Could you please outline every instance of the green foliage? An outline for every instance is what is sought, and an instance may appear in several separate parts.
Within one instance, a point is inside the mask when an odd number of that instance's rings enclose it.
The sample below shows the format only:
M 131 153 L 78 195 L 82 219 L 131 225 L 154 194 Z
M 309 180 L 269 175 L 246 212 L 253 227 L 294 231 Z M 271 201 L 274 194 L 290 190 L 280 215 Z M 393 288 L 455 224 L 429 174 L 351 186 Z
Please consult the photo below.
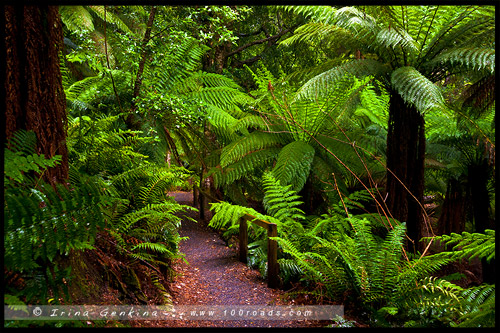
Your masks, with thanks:
M 141 44 L 148 15 L 147 7 L 60 6 L 65 32 L 66 55 L 61 59 L 68 114 L 68 147 L 71 166 L 68 184 L 52 187 L 35 178 L 61 161 L 59 155 L 49 159 L 36 153 L 36 138 L 29 132 L 17 132 L 4 150 L 5 269 L 21 273 L 27 287 L 20 291 L 10 287 L 5 302 L 13 305 L 66 295 L 72 271 L 58 266 L 59 260 L 72 251 L 93 250 L 95 236 L 100 229 L 111 234 L 118 250 L 132 265 L 137 262 L 155 268 L 151 280 L 164 293 L 156 268 L 182 256 L 179 252 L 181 213 L 192 207 L 177 204 L 167 193 L 185 185 L 191 174 L 182 168 L 164 166 L 171 156 L 203 178 L 213 176 L 214 183 L 234 202 L 245 204 L 247 198 L 261 200 L 266 213 L 225 202 L 211 204 L 215 213 L 209 226 L 224 230 L 227 236 L 237 233 L 239 219 L 246 214 L 278 224 L 280 277 L 284 283 L 301 281 L 315 296 L 356 306 L 372 326 L 442 327 L 451 326 L 465 327 L 494 326 L 495 287 L 488 285 L 465 289 L 432 276 L 437 269 L 457 259 L 495 259 L 495 231 L 445 235 L 434 238 L 452 249 L 438 254 L 409 258 L 405 251 L 405 225 L 378 214 L 357 214 L 370 207 L 385 173 L 384 161 L 390 97 L 396 94 L 426 116 L 427 158 L 437 187 L 446 177 L 465 178 L 467 166 L 487 158 L 494 175 L 494 43 L 495 23 L 493 6 L 464 6 L 288 6 L 251 8 L 238 6 L 158 7 L 149 42 Z M 266 275 L 266 235 L 263 229 L 249 222 L 249 264 Z M 263 34 L 267 37 L 295 26 L 304 21 L 277 49 L 269 43 L 251 45 Z M 317 216 L 307 216 L 301 208 L 320 197 L 328 204 Z M 220 55 L 225 55 L 222 74 L 203 72 L 215 69 Z M 250 55 L 262 58 L 250 70 L 245 59 Z M 248 51 L 252 45 L 265 51 L 258 55 Z M 250 79 L 237 84 L 232 79 L 247 75 Z M 146 59 L 142 73 L 138 71 L 142 59 Z M 235 45 L 245 50 L 232 54 Z M 340 325 L 350 326 L 351 322 L 339 321 Z
M 292 184 L 295 190 L 300 190 L 304 186 L 309 174 L 315 153 L 314 148 L 305 142 L 301 141 L 293 141 L 281 149 L 276 161 L 276 163 L 273 169 L 273 173 L 278 180 L 283 184 Z
M 98 17 L 102 20 L 106 19 L 107 22 L 113 24 L 123 31 L 132 33 L 128 26 L 114 13 L 108 9 L 104 15 L 105 10 L 104 6 L 60 6 L 59 8 L 61 19 L 67 28 L 75 32 L 81 32 L 85 31 L 90 32 L 94 31 L 95 27 L 94 22 Z
M 61 160 L 61 155 L 56 155 L 49 159 L 45 158 L 44 154 L 40 154 L 35 153 L 36 135 L 31 131 L 20 130 L 14 133 L 13 137 L 9 141 L 8 145 L 10 148 L 4 148 L 4 184 L 9 184 L 9 178 L 13 180 L 19 185 L 21 185 L 27 181 L 30 176 L 30 172 L 34 172 L 40 175 L 48 168 L 56 166 Z
M 465 299 L 464 314 L 459 319 L 459 323 L 456 327 L 495 327 L 496 325 L 495 309 L 496 305 L 495 300 L 495 285 L 484 284 L 478 287 L 474 287 L 464 290 L 461 295 Z
M 428 279 L 428 276 L 453 259 L 445 255 L 408 260 L 404 258 L 403 245 L 405 228 L 403 224 L 395 226 L 384 239 L 379 239 L 372 234 L 367 220 L 352 217 L 348 219 L 352 227 L 351 234 L 335 232 L 328 238 L 316 236 L 309 231 L 305 235 L 315 242 L 311 246 L 303 247 L 304 241 L 298 242 L 277 237 L 276 239 L 286 253 L 290 254 L 304 272 L 304 278 L 323 286 L 325 295 L 332 299 L 341 299 L 348 296 L 348 301 L 362 306 L 367 310 L 374 326 L 383 326 L 399 322 L 411 322 L 415 325 L 425 325 L 425 320 L 435 324 L 441 320 L 444 324 L 448 325 L 462 314 L 461 288 L 446 281 L 438 279 Z M 426 313 L 424 317 L 419 318 L 422 313 Z
M 440 112 L 447 111 L 443 97 L 443 93 L 436 83 L 458 72 L 472 74 L 486 71 L 490 73 L 494 72 L 494 52 L 493 45 L 494 21 L 493 8 L 488 6 L 371 6 L 335 8 L 331 7 L 319 7 L 287 6 L 283 9 L 308 17 L 308 22 L 299 27 L 292 36 L 280 43 L 286 48 L 308 45 L 327 45 L 333 49 L 338 49 L 346 60 L 313 77 L 302 86 L 300 94 L 307 96 L 313 96 L 328 88 L 348 73 L 360 77 L 372 75 L 381 80 L 387 88 L 401 95 L 407 103 L 413 105 L 422 113 L 432 109 Z
M 182 218 L 178 213 L 195 208 L 177 203 L 167 194 L 178 186 L 182 186 L 189 175 L 181 168 L 167 168 L 150 165 L 145 165 L 130 170 L 111 178 L 111 190 L 121 201 L 108 212 L 111 227 L 109 231 L 116 241 L 120 251 L 135 260 L 141 260 L 151 264 L 169 266 L 171 260 L 179 257 L 178 244 L 182 239 L 178 232 Z
M 40 172 L 42 168 L 54 166 L 56 161 L 60 160 L 60 156 L 47 160 L 43 156 L 32 153 L 35 141 L 33 132 L 20 131 L 14 135 L 11 146 L 15 150 L 5 149 L 5 176 L 10 178 L 4 178 L 5 184 L 5 209 L 4 213 L 5 225 L 5 264 L 8 269 L 23 271 L 39 267 L 36 261 L 43 262 L 53 261 L 57 255 L 66 254 L 73 249 L 79 250 L 91 248 L 96 231 L 99 226 L 103 226 L 104 221 L 100 213 L 100 208 L 108 202 L 106 197 L 99 187 L 91 182 L 70 183 L 66 186 L 59 184 L 53 187 L 42 181 L 24 177 L 22 173 L 31 171 Z M 19 142 L 19 138 L 28 138 L 24 146 Z
M 491 289 L 484 290 L 483 297 L 474 289 L 464 289 L 445 280 L 431 277 L 437 270 L 456 259 L 455 251 L 409 259 L 404 249 L 405 225 L 391 220 L 392 225 L 383 238 L 375 235 L 373 229 L 378 219 L 352 215 L 346 219 L 344 209 L 359 209 L 364 201 L 370 200 L 371 196 L 364 191 L 353 193 L 345 203 L 340 202 L 332 214 L 314 218 L 304 216 L 303 212 L 297 208 L 300 197 L 287 186 L 283 186 L 270 174 L 264 174 L 265 194 L 263 202 L 268 215 L 262 215 L 252 209 L 223 202 L 211 205 L 215 213 L 210 225 L 216 228 L 237 229 L 239 219 L 246 214 L 278 224 L 278 237 L 274 238 L 279 244 L 280 275 L 284 283 L 299 279 L 316 290 L 311 294 L 320 295 L 332 300 L 342 300 L 347 304 L 355 304 L 366 311 L 368 321 L 374 326 L 451 326 L 468 320 L 471 325 L 479 319 L 470 313 L 482 316 L 478 309 L 491 304 Z M 255 232 L 249 223 L 249 264 L 266 274 L 266 234 Z M 485 316 L 491 319 L 491 309 L 487 309 Z M 455 244 L 459 240 L 453 239 L 449 244 Z
M 112 175 L 121 173 L 128 169 L 137 166 L 149 157 L 139 152 L 144 146 L 152 145 L 158 141 L 151 137 L 144 136 L 141 131 L 123 130 L 119 128 L 118 122 L 119 116 L 104 116 L 93 118 L 86 116 L 70 119 L 68 131 L 68 138 L 69 160 L 79 169 L 89 174 L 107 174 Z
M 304 212 L 297 207 L 303 202 L 300 201 L 300 196 L 296 195 L 296 191 L 290 190 L 291 185 L 284 186 L 280 185 L 282 182 L 277 180 L 270 174 L 264 174 L 263 179 L 263 186 L 265 191 L 265 195 L 263 199 L 263 204 L 268 214 L 272 216 L 280 221 L 285 222 L 289 220 L 296 221 L 305 220 Z
M 9 288 L 8 292 L 18 297 L 22 296 L 25 302 L 38 301 L 45 303 L 50 295 L 56 300 L 60 297 L 68 298 L 67 282 L 71 279 L 70 267 L 59 267 L 59 261 L 71 252 L 92 249 L 97 232 L 105 227 L 105 219 L 101 210 L 112 203 L 113 199 L 104 191 L 97 180 L 73 174 L 67 184 L 57 184 L 52 186 L 39 179 L 34 179 L 24 174 L 31 171 L 40 172 L 41 168 L 52 167 L 59 158 L 47 160 L 33 152 L 36 141 L 33 133 L 20 131 L 15 133 L 10 144 L 12 150 L 6 148 L 6 161 L 4 199 L 4 263 L 7 271 L 22 274 L 25 282 L 21 291 Z M 27 165 L 16 163 L 28 159 L 32 156 L 37 156 Z M 21 137 L 26 139 L 23 144 Z
M 474 233 L 464 232 L 460 234 L 453 233 L 449 235 L 436 236 L 435 240 L 443 243 L 447 247 L 452 246 L 453 259 L 467 259 L 471 260 L 475 258 L 484 259 L 489 262 L 495 258 L 495 230 L 486 229 L 484 234 L 482 233 Z M 431 239 L 429 238 L 425 238 L 422 240 Z
M 222 149 L 220 159 L 221 170 L 215 171 L 215 182 L 217 186 L 229 185 L 242 178 L 245 174 L 252 173 L 260 177 L 264 171 L 272 169 L 273 175 L 285 185 L 291 184 L 294 190 L 299 191 L 312 179 L 319 179 L 318 186 L 326 193 L 334 192 L 332 174 L 340 175 L 338 181 L 341 191 L 345 190 L 343 175 L 351 173 L 338 157 L 341 148 L 343 154 L 360 164 L 360 154 L 353 151 L 352 146 L 342 144 L 341 140 L 327 140 L 332 136 L 343 138 L 346 134 L 341 127 L 354 128 L 358 125 L 350 120 L 354 114 L 364 112 L 373 114 L 372 119 L 380 121 L 377 117 L 384 117 L 388 106 L 388 96 L 378 83 L 368 77 L 360 80 L 353 76 L 343 76 L 326 90 L 311 91 L 311 97 L 301 94 L 301 89 L 296 91 L 276 78 L 265 68 L 261 67 L 256 72 L 250 71 L 258 88 L 251 93 L 256 95 L 256 105 L 262 110 L 258 116 L 262 119 L 252 128 L 248 128 L 248 134 L 243 132 Z M 234 120 L 229 120 L 226 127 L 236 124 Z M 364 124 L 368 124 L 372 122 L 368 116 Z
M 444 99 L 439 88 L 414 68 L 409 66 L 401 67 L 393 71 L 391 77 L 391 83 L 393 87 L 406 102 L 414 105 L 422 113 L 434 108 L 444 108 Z
M 28 270 L 39 266 L 36 262 L 39 257 L 42 262 L 54 260 L 58 254 L 67 254 L 71 249 L 80 250 L 91 248 L 98 227 L 102 227 L 104 223 L 100 209 L 106 202 L 105 198 L 98 187 L 93 184 L 82 184 L 75 188 L 67 188 L 61 185 L 54 189 L 50 185 L 40 184 L 36 189 L 32 189 L 28 196 L 24 190 L 10 190 L 5 199 L 6 208 L 4 214 L 5 222 L 5 238 L 6 242 L 5 265 L 11 269 Z

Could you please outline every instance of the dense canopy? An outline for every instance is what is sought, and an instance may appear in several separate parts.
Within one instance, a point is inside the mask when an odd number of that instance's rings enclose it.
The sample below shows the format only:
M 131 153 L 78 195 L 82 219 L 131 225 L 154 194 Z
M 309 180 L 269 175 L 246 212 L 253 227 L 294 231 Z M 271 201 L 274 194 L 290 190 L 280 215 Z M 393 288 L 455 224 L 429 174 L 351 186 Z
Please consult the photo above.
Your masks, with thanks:
M 465 5 L 281 6 L 189 6 L 133 5 L 4 6 L 5 51 L 6 139 L 4 150 L 4 260 L 6 305 L 100 303 L 98 294 L 116 293 L 121 304 L 172 304 L 170 285 L 175 279 L 176 263 L 185 258 L 180 250 L 182 222 L 194 218 L 217 231 L 229 245 L 238 237 L 243 215 L 275 224 L 280 289 L 307 296 L 312 304 L 344 304 L 347 316 L 318 326 L 419 327 L 478 327 L 495 326 L 495 5 Z M 268 234 L 256 225 L 248 223 L 248 265 L 267 277 Z M 5 326 L 81 325 L 79 321 L 56 322 L 5 320 Z M 174 191 L 193 192 L 192 205 L 174 200 Z M 90 322 L 83 326 L 114 326 L 117 322 Z M 196 284 L 184 287 L 196 291 Z

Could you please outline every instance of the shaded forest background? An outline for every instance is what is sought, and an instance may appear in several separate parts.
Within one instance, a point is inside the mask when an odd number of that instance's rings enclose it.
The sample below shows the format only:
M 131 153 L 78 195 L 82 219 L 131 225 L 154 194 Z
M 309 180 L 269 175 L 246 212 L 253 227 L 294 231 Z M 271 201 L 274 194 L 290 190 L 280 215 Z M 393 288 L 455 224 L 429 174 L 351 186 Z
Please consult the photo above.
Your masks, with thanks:
M 167 192 L 178 189 L 193 191 L 203 220 L 206 207 L 212 210 L 210 225 L 229 239 L 238 234 L 238 219 L 247 213 L 278 225 L 280 276 L 283 289 L 298 285 L 318 302 L 342 303 L 356 308 L 360 315 L 356 320 L 372 326 L 494 326 L 495 274 L 495 7 L 491 6 L 97 6 L 83 6 L 4 6 L 3 19 L 5 67 L 4 234 L 5 303 L 9 305 L 36 304 L 71 304 L 72 300 L 90 301 L 97 296 L 84 286 L 89 273 L 96 284 L 116 289 L 122 302 L 169 303 L 168 281 L 172 276 L 172 263 L 183 256 L 178 250 L 181 214 L 194 208 L 176 203 Z M 266 235 L 249 224 L 249 265 L 266 274 Z M 209 206 L 199 189 L 222 201 Z

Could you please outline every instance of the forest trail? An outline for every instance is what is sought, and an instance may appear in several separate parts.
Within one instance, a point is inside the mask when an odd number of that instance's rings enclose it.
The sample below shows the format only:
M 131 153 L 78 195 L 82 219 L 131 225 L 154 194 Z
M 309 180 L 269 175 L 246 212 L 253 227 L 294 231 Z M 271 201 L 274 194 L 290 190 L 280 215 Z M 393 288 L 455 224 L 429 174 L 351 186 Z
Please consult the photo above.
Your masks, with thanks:
M 238 261 L 236 251 L 228 247 L 218 233 L 207 227 L 205 223 L 200 221 L 196 223 L 184 218 L 180 231 L 180 236 L 190 238 L 180 242 L 180 252 L 185 254 L 188 265 L 183 261 L 178 261 L 174 268 L 179 275 L 174 278 L 174 282 L 170 286 L 174 305 L 207 305 L 206 310 L 210 310 L 210 305 L 275 305 L 294 304 L 283 300 L 284 291 L 268 288 L 267 283 L 258 271 L 250 269 L 243 263 Z M 162 326 L 177 327 L 311 327 L 315 323 L 306 321 L 248 320 L 204 320 L 170 320 L 162 323 Z M 173 192 L 169 194 L 174 196 L 179 203 L 183 204 L 192 205 L 192 193 L 186 192 Z M 197 220 L 198 212 L 188 212 L 189 216 Z

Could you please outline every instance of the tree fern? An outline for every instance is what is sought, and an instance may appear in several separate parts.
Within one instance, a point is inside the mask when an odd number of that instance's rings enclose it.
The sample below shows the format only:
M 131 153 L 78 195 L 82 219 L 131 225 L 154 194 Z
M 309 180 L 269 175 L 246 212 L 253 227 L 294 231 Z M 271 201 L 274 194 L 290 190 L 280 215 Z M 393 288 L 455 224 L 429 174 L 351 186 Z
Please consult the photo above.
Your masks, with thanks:
M 408 103 L 412 104 L 422 113 L 434 108 L 444 108 L 444 99 L 441 92 L 437 86 L 436 86 L 424 76 L 415 69 L 411 67 L 401 67 L 392 72 L 391 79 L 392 85 L 403 98 Z
M 493 58 L 493 43 L 494 21 L 493 8 L 488 6 L 365 6 L 357 8 L 350 7 L 323 9 L 316 8 L 306 9 L 290 7 L 286 10 L 307 13 L 309 20 L 295 31 L 295 35 L 282 42 L 283 47 L 290 47 L 305 43 L 310 47 L 315 47 L 320 43 L 340 52 L 346 61 L 310 79 L 300 90 L 299 95 L 313 98 L 329 91 L 334 83 L 347 74 L 354 74 L 359 77 L 372 75 L 385 85 L 386 90 L 391 92 L 391 104 L 405 106 L 403 113 L 399 107 L 389 109 L 390 116 L 388 122 L 387 166 L 392 172 L 387 174 L 387 187 L 397 200 L 389 198 L 387 205 L 393 215 L 409 223 L 410 238 L 421 239 L 417 226 L 422 220 L 420 207 L 411 208 L 412 212 L 399 209 L 415 198 L 421 202 L 423 197 L 422 180 L 414 181 L 423 177 L 424 159 L 420 153 L 404 159 L 400 154 L 397 141 L 400 136 L 395 134 L 401 131 L 417 139 L 408 141 L 405 149 L 418 151 L 417 143 L 425 141 L 425 130 L 417 126 L 406 125 L 432 112 L 449 112 L 440 87 L 444 80 L 465 73 L 474 75 L 476 71 L 493 73 L 494 67 L 488 66 Z M 451 64 L 451 58 L 462 54 L 461 60 Z M 399 181 L 403 181 L 407 187 L 397 189 Z M 408 170 L 416 170 L 414 175 L 407 175 Z M 408 192 L 413 193 L 414 197 L 410 197 Z
M 223 169 L 215 169 L 214 174 L 214 182 L 217 187 L 233 183 L 238 180 L 248 176 L 249 174 L 265 168 L 271 161 L 276 159 L 280 151 L 280 148 L 272 147 L 253 151 L 252 153 L 245 156 L 237 162 L 231 164 Z
M 293 141 L 281 149 L 274 167 L 272 171 L 274 176 L 283 184 L 292 184 L 295 191 L 299 191 L 303 188 L 309 175 L 315 152 L 314 148 L 302 141 Z
M 268 214 L 285 223 L 289 219 L 297 221 L 305 220 L 304 212 L 300 209 L 296 207 L 302 204 L 299 197 L 296 193 L 296 190 L 291 190 L 291 185 L 282 186 L 280 181 L 270 174 L 263 174 L 263 187 L 265 191 L 265 195 L 263 199 L 263 204 Z
M 281 136 L 263 132 L 255 131 L 246 136 L 244 136 L 223 148 L 220 159 L 220 163 L 223 168 L 238 161 L 250 153 L 266 148 L 275 147 L 283 142 Z
M 300 89 L 297 94 L 298 97 L 312 97 L 318 94 L 321 94 L 335 87 L 335 83 L 345 77 L 346 73 L 359 77 L 371 75 L 382 75 L 387 73 L 389 69 L 387 66 L 375 60 L 369 59 L 361 59 L 356 61 L 352 61 L 335 67 L 319 74 L 305 83 Z
M 344 76 L 336 81 L 327 92 L 323 91 L 321 96 L 316 95 L 308 97 L 300 95 L 300 91 L 294 92 L 284 86 L 280 86 L 274 94 L 269 87 L 270 82 L 276 79 L 262 67 L 257 73 L 251 72 L 254 77 L 259 88 L 253 93 L 258 94 L 257 103 L 268 111 L 260 115 L 259 129 L 243 135 L 224 147 L 221 153 L 220 164 L 222 169 L 219 175 L 230 175 L 232 170 L 242 170 L 243 163 L 246 170 L 255 170 L 257 166 L 262 166 L 265 161 L 252 155 L 272 156 L 263 150 L 280 148 L 272 172 L 284 185 L 292 184 L 295 190 L 300 190 L 310 178 L 311 171 L 323 171 L 330 179 L 334 167 L 338 166 L 334 158 L 330 158 L 327 163 L 321 164 L 325 156 L 317 157 L 324 149 L 319 142 L 321 133 L 329 132 L 338 132 L 340 127 L 348 123 L 360 103 L 360 98 L 364 90 L 371 89 L 372 95 L 366 92 L 364 98 L 366 107 L 373 108 L 384 106 L 383 101 L 384 95 L 377 104 L 377 95 L 371 78 L 358 79 L 353 76 Z M 217 184 L 228 184 L 240 177 L 233 177 L 227 181 L 218 176 Z M 314 174 L 319 179 L 324 179 L 323 175 Z M 234 120 L 230 119 L 228 124 L 233 124 Z M 256 163 L 254 167 L 250 167 L 251 163 Z M 241 121 L 250 118 L 245 116 Z M 267 83 L 264 78 L 270 78 Z

